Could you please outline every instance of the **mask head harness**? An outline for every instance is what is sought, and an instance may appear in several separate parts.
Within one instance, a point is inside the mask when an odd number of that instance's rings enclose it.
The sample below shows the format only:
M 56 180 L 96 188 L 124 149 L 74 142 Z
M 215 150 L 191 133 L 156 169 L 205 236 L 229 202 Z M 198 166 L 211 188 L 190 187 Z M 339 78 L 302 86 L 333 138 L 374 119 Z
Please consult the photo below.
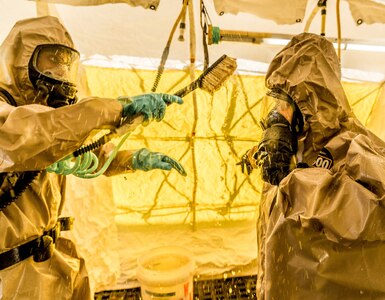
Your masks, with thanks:
M 36 47 L 30 59 L 28 66 L 30 80 L 33 86 L 42 95 L 39 95 L 46 99 L 46 105 L 55 108 L 76 103 L 77 99 L 76 95 L 77 91 L 75 83 L 80 56 L 79 52 L 72 48 L 58 44 L 43 44 Z

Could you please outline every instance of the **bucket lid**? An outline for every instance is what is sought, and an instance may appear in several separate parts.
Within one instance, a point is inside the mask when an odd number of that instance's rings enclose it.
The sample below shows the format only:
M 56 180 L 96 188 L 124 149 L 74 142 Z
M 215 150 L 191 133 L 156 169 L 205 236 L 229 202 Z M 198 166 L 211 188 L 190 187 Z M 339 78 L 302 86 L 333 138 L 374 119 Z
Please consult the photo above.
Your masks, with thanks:
M 137 278 L 140 283 L 156 286 L 169 286 L 181 283 L 193 276 L 194 266 L 193 256 L 191 252 L 182 247 L 168 246 L 151 249 L 138 258 Z

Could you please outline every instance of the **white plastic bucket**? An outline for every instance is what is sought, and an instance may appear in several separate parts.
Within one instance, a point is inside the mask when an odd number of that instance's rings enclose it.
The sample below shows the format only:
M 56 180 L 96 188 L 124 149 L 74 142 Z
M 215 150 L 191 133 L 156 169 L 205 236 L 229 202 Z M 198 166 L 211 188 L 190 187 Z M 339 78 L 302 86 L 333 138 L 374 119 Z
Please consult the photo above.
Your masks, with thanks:
M 142 300 L 193 300 L 193 283 L 194 263 L 192 254 L 186 249 L 181 247 L 167 246 L 153 249 L 145 253 L 138 259 L 137 278 L 140 283 Z

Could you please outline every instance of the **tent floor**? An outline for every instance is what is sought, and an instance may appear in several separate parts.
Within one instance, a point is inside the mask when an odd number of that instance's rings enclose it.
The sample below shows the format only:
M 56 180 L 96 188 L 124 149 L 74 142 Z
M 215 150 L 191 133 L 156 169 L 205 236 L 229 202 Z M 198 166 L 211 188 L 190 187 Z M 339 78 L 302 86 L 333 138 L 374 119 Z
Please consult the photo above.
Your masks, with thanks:
M 194 300 L 237 300 L 256 299 L 256 276 L 244 276 L 242 277 L 235 277 L 223 279 L 202 280 L 194 281 Z M 140 300 L 140 287 L 136 288 L 120 290 L 106 291 L 99 292 L 95 294 L 95 300 Z

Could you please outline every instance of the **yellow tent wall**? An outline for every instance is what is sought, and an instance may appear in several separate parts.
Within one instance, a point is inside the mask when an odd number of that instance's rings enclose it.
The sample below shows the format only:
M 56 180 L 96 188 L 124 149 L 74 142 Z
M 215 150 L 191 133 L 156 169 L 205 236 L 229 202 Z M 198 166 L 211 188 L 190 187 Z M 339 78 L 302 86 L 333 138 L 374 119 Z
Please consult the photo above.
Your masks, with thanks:
M 123 147 L 129 149 L 145 148 L 165 153 L 179 160 L 187 170 L 188 176 L 184 178 L 174 171 L 166 172 L 156 170 L 149 172 L 137 171 L 133 173 L 109 178 L 103 177 L 92 180 L 69 177 L 67 213 L 76 216 L 75 229 L 71 234 L 76 240 L 82 253 L 86 257 L 95 291 L 135 285 L 136 258 L 144 251 L 162 245 L 177 245 L 190 248 L 194 253 L 197 265 L 196 274 L 201 277 L 236 276 L 255 273 L 257 249 L 256 232 L 255 226 L 262 183 L 257 170 L 249 176 L 244 175 L 236 164 L 247 149 L 258 143 L 262 131 L 259 125 L 261 115 L 266 109 L 261 105 L 265 90 L 263 76 L 235 74 L 221 89 L 212 95 L 199 89 L 184 98 L 184 104 L 168 106 L 165 119 L 159 123 L 155 122 L 146 127 L 139 126 L 129 137 Z M 86 65 L 85 70 L 90 94 L 114 98 L 121 95 L 135 95 L 149 92 L 156 74 L 153 70 L 105 68 Z M 383 100 L 383 83 L 367 82 L 344 82 L 345 90 L 355 114 L 364 125 L 377 124 L 381 113 L 375 110 Z M 191 82 L 190 74 L 184 70 L 168 70 L 163 73 L 157 92 L 173 93 Z M 382 135 L 377 126 L 377 135 Z

